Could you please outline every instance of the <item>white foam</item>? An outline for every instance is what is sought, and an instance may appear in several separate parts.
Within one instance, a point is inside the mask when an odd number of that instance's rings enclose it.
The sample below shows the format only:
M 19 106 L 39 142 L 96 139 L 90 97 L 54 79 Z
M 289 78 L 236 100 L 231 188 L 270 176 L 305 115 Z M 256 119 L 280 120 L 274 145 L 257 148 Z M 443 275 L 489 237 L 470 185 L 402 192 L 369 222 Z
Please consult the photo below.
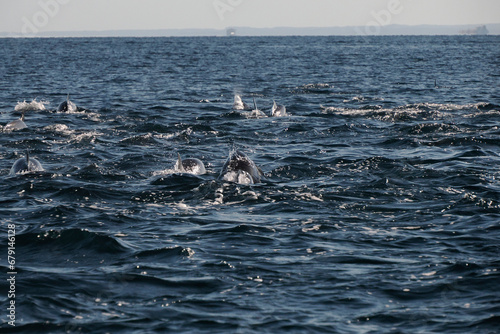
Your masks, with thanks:
M 103 134 L 96 131 L 90 131 L 88 132 L 82 133 L 73 137 L 72 140 L 79 143 L 80 142 L 87 140 L 91 141 L 90 142 L 90 143 L 94 143 L 97 137 L 101 136 Z
M 312 231 L 319 231 L 321 227 L 321 225 L 315 225 L 311 227 L 304 227 L 302 228 L 302 232 L 306 233 Z
M 406 117 L 417 117 L 420 115 L 426 115 L 430 114 L 432 118 L 442 118 L 458 110 L 475 110 L 472 114 L 463 116 L 466 117 L 475 117 L 479 114 L 476 110 L 485 103 L 466 104 L 462 105 L 456 104 L 424 103 L 419 103 L 400 106 L 393 108 L 384 108 L 362 109 L 339 107 L 334 106 L 328 107 L 320 105 L 321 110 L 323 114 L 335 114 L 345 116 L 359 116 L 366 117 L 370 116 L 385 121 L 394 121 Z M 364 97 L 354 97 L 353 100 L 345 101 L 343 102 L 349 102 L 354 100 L 359 101 Z M 498 114 L 498 111 L 492 110 L 494 111 L 485 111 L 485 113 L 489 113 Z
M 300 87 L 296 87 L 299 88 L 311 89 L 328 88 L 332 88 L 335 86 L 330 86 L 330 84 L 326 83 L 317 83 L 313 84 L 306 84 Z
M 70 135 L 74 133 L 74 131 L 72 130 L 70 130 L 68 126 L 64 124 L 53 124 L 43 128 L 44 130 L 59 133 L 65 135 Z
M 37 101 L 35 97 L 31 102 L 22 101 L 24 102 L 18 102 L 16 106 L 15 107 L 15 111 L 21 112 L 24 111 L 33 111 L 46 110 L 45 105 L 51 104 L 49 102 L 45 101 Z
M 174 174 L 178 172 L 175 168 L 169 168 L 162 170 L 158 171 L 154 171 L 152 174 L 152 176 L 156 176 L 169 175 Z

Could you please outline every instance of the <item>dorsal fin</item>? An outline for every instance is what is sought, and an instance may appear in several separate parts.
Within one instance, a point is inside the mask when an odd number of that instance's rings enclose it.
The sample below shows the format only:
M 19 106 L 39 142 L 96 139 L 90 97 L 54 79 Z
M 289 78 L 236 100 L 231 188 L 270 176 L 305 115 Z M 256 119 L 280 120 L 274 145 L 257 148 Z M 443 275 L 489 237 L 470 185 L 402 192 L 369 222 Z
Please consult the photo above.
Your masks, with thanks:
M 70 95 L 68 92 L 67 96 L 67 100 L 69 103 L 70 99 Z
M 254 110 L 258 110 L 256 103 L 255 98 L 253 98 L 254 106 Z
M 29 151 L 26 151 L 26 164 L 29 168 Z
M 25 112 L 23 109 L 21 117 L 21 121 L 23 121 L 24 123 L 25 117 Z
M 182 160 L 180 155 L 181 154 L 177 153 L 178 155 L 178 159 L 176 164 L 176 168 L 179 172 L 184 173 L 185 171 L 182 164 Z

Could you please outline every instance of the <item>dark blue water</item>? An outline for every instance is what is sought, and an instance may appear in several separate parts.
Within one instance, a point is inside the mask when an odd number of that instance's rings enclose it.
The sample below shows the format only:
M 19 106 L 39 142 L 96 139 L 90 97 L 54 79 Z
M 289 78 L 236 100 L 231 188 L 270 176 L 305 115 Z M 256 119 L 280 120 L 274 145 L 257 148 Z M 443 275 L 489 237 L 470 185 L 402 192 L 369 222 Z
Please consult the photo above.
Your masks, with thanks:
M 346 37 L 86 39 L 0 39 L 0 125 L 20 117 L 18 102 L 42 101 L 51 103 L 26 114 L 27 129 L 0 133 L 1 270 L 2 332 L 36 333 L 497 333 L 500 320 L 500 37 Z M 255 185 L 238 185 L 217 180 L 221 167 L 233 146 L 248 154 L 264 172 L 267 180 Z M 289 117 L 250 119 L 231 110 L 235 91 L 249 104 L 255 97 L 258 107 L 269 114 L 273 99 L 287 107 Z M 8 324 L 8 225 L 15 225 L 16 327 Z M 174 174 L 177 151 L 185 157 L 197 157 L 205 162 L 208 174 L 200 176 Z M 28 151 L 41 162 L 46 172 L 25 175 L 9 176 L 10 167 Z M 79 110 L 70 112 L 55 111 L 68 94 Z

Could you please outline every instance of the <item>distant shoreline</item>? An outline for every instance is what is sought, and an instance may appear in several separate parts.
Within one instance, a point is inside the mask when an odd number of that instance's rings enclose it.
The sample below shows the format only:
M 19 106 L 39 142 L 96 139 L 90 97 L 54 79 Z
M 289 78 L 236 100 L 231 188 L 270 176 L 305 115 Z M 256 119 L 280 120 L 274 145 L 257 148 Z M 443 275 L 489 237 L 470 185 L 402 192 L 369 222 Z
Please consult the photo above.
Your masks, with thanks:
M 470 32 L 479 27 L 483 26 L 487 27 L 488 35 L 500 35 L 500 24 L 480 24 L 476 25 L 449 25 L 445 26 L 431 25 L 425 25 L 411 26 L 403 25 L 369 26 L 327 27 L 315 27 L 301 28 L 285 27 L 263 28 L 241 27 L 227 27 L 234 31 L 234 36 L 383 36 L 402 35 L 415 36 L 422 35 L 426 36 L 437 35 L 475 35 L 473 34 L 464 34 L 464 32 Z M 35 37 L 45 38 L 58 37 L 62 38 L 95 37 L 227 37 L 227 29 L 162 29 L 160 30 L 123 30 L 89 31 L 41 32 L 27 34 L 17 33 L 0 33 L 0 38 L 14 38 Z

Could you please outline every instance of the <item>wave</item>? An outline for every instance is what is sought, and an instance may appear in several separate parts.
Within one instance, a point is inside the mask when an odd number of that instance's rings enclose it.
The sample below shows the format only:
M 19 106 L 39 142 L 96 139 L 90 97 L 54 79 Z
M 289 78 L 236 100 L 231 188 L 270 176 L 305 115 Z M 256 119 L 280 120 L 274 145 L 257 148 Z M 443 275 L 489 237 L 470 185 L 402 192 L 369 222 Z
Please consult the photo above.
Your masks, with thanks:
M 306 84 L 299 86 L 297 86 L 290 90 L 290 93 L 295 94 L 329 94 L 332 92 L 331 90 L 334 86 L 328 83 L 314 83 L 310 84 Z
M 410 135 L 418 135 L 431 134 L 442 133 L 447 134 L 458 133 L 464 131 L 460 127 L 454 124 L 430 122 L 431 123 L 421 123 L 414 125 L 412 125 L 403 130 L 406 133 Z
M 127 146 L 131 145 L 140 146 L 149 146 L 158 145 L 159 143 L 150 132 L 148 134 L 129 137 L 121 140 L 119 142 L 120 145 Z
M 74 133 L 73 134 L 71 138 L 71 143 L 74 144 L 82 145 L 89 144 L 93 144 L 95 143 L 97 139 L 103 135 L 104 134 L 95 130 L 91 131 Z
M 113 237 L 107 234 L 94 232 L 84 229 L 69 228 L 71 229 L 53 230 L 37 233 L 32 232 L 16 235 L 16 241 L 20 246 L 35 250 L 42 255 L 45 251 L 54 252 L 62 254 L 66 252 L 69 254 L 92 252 L 99 254 L 105 253 L 110 254 L 117 254 L 129 251 L 129 247 Z
M 337 115 L 355 117 L 361 117 L 372 118 L 384 121 L 397 122 L 401 122 L 415 120 L 441 120 L 451 118 L 458 112 L 466 112 L 466 114 L 461 116 L 468 118 L 473 118 L 485 115 L 500 115 L 500 111 L 496 110 L 498 106 L 484 103 L 468 104 L 461 105 L 457 104 L 421 103 L 409 104 L 392 108 L 384 108 L 379 105 L 366 105 L 361 108 L 353 108 L 338 106 L 329 106 L 320 105 L 321 113 L 327 115 Z
M 164 260 L 166 258 L 188 258 L 192 257 L 195 253 L 190 247 L 185 248 L 178 246 L 173 247 L 168 247 L 160 248 L 149 250 L 141 250 L 134 255 L 141 259 L 146 259 L 146 258 L 150 260 L 155 259 L 160 259 Z

